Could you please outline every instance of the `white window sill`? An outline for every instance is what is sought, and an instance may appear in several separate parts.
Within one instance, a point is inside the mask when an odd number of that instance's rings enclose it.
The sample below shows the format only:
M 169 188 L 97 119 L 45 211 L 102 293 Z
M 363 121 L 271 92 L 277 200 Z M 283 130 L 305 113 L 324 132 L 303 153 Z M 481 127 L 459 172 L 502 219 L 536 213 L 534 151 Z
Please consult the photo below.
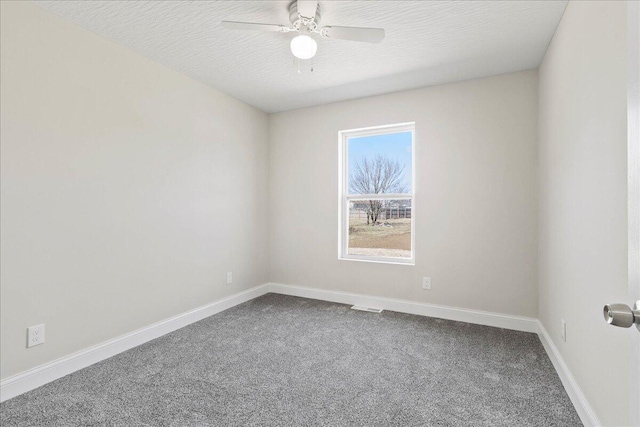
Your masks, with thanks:
M 344 261 L 352 261 L 374 263 L 385 264 L 400 265 L 415 266 L 415 259 L 389 258 L 372 257 L 358 256 L 339 256 L 337 260 Z

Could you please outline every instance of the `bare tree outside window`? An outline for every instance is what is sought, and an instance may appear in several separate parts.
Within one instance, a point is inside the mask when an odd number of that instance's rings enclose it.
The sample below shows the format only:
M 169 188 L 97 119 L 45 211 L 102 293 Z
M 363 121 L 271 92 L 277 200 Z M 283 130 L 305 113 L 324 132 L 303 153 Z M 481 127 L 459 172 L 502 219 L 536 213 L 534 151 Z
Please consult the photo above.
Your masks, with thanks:
M 382 155 L 375 156 L 358 160 L 353 171 L 350 173 L 349 186 L 350 193 L 355 194 L 373 194 L 406 193 L 408 186 L 405 179 L 405 166 L 398 161 Z M 367 225 L 376 225 L 382 211 L 387 208 L 389 204 L 389 200 L 371 200 L 367 201 L 354 201 L 354 207 L 367 213 Z

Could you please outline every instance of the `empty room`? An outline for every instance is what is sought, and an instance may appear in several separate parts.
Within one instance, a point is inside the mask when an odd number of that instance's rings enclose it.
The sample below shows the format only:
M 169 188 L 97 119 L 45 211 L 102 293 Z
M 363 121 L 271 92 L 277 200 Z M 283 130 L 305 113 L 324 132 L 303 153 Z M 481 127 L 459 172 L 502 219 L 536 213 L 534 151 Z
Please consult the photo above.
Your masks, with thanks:
M 640 426 L 640 1 L 325 1 L 158 1 L 0 0 L 0 426 Z

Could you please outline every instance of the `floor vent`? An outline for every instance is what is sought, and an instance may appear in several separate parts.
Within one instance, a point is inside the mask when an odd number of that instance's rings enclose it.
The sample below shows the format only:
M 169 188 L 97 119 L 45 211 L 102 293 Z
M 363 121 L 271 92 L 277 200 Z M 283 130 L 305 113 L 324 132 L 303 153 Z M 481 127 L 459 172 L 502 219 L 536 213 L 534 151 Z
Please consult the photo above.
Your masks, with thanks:
M 363 311 L 375 313 L 382 313 L 383 309 L 378 308 L 374 308 L 359 306 L 355 305 L 351 307 L 351 309 L 361 311 Z

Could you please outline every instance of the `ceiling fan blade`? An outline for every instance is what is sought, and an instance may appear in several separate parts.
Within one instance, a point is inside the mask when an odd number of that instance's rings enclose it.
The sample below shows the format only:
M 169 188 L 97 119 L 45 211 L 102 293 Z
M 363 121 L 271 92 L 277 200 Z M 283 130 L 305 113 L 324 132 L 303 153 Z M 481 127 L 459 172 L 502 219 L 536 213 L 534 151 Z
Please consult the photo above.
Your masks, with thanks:
M 317 9 L 318 2 L 314 0 L 297 0 L 297 10 L 300 15 L 307 18 L 315 18 Z
M 221 26 L 228 29 L 245 30 L 265 31 L 276 32 L 285 32 L 290 29 L 286 27 L 278 24 L 272 24 L 250 23 L 244 22 L 226 21 L 222 21 Z
M 358 41 L 373 43 L 378 43 L 384 39 L 385 35 L 384 29 L 378 28 L 352 27 L 332 26 L 322 27 L 321 33 L 324 38 Z

